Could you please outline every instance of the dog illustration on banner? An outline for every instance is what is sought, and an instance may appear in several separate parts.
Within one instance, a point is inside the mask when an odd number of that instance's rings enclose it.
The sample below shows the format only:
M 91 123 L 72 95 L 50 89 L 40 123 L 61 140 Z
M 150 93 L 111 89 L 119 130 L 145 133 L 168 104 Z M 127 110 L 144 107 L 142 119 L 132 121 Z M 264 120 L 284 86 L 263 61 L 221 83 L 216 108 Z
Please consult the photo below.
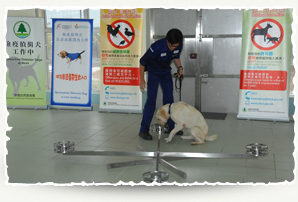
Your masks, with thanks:
M 267 25 L 265 28 L 261 29 L 254 29 L 251 33 L 252 37 L 251 35 L 252 42 L 253 41 L 255 36 L 258 35 L 262 35 L 264 38 L 264 42 L 266 42 L 266 38 L 268 31 L 269 28 L 272 28 L 272 24 L 271 26 L 268 22 Z
M 36 82 L 38 87 L 38 89 L 36 90 L 40 91 L 41 89 L 36 73 L 33 67 L 36 65 L 39 60 L 39 54 L 36 60 L 33 64 L 26 66 L 22 66 L 22 65 L 19 58 L 15 57 L 11 57 L 6 60 L 6 65 L 9 70 L 9 79 L 10 79 L 14 89 L 14 91 L 12 95 L 15 96 L 18 94 L 19 90 L 20 84 L 24 78 L 27 82 L 28 83 L 24 86 L 27 87 L 29 83 L 29 76 L 32 76 Z
M 66 58 L 67 60 L 68 65 L 69 63 L 68 67 L 69 69 L 72 61 L 78 61 L 76 60 L 80 59 L 80 64 L 82 64 L 82 56 L 81 56 L 83 52 L 84 54 L 85 50 L 79 53 L 69 53 L 64 50 L 63 50 L 57 55 L 63 59 Z
M 274 44 L 276 42 L 280 43 L 279 40 L 282 36 L 282 35 L 279 37 L 269 37 L 265 38 L 268 39 L 267 45 L 270 41 L 271 42 Z

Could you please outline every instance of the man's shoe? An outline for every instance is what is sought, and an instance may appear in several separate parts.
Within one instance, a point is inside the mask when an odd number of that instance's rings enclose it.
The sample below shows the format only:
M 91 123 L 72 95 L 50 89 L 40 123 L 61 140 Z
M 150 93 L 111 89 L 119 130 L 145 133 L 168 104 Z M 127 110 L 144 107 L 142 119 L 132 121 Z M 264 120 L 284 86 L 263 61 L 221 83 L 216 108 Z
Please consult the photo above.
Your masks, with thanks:
M 181 136 L 183 135 L 183 131 L 181 130 L 177 132 L 176 135 Z M 174 129 L 171 129 L 166 132 L 167 133 L 172 133 L 170 132 Z
M 145 140 L 152 140 L 152 137 L 149 132 L 139 132 L 139 136 Z

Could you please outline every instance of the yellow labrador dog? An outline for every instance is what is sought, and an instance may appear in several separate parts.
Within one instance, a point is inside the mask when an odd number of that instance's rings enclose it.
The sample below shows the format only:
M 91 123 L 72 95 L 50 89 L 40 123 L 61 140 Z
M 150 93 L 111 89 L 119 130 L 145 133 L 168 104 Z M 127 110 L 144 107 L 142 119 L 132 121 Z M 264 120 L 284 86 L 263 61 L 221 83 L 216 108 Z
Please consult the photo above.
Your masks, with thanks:
M 169 143 L 178 131 L 183 129 L 183 127 L 187 128 L 191 135 L 187 137 L 180 137 L 183 139 L 192 139 L 196 140 L 190 144 L 195 145 L 200 145 L 205 143 L 205 140 L 210 141 L 217 139 L 217 135 L 208 136 L 208 126 L 204 118 L 200 112 L 193 107 L 183 102 L 179 102 L 171 104 L 167 104 L 160 108 L 157 112 L 156 116 L 161 126 L 164 126 L 170 117 L 175 123 L 175 128 L 171 132 L 168 138 L 165 138 L 166 143 Z

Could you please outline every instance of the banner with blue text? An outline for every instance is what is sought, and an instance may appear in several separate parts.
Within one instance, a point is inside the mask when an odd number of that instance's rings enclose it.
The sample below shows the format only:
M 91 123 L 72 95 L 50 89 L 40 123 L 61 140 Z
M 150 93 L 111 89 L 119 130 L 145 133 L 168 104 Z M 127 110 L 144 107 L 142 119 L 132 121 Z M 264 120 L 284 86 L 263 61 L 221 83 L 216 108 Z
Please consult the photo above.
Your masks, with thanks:
M 57 105 L 75 107 L 91 107 L 92 81 L 92 47 L 93 25 L 93 20 L 89 19 L 52 19 L 53 29 L 53 44 L 52 67 L 52 82 L 51 101 L 51 105 Z

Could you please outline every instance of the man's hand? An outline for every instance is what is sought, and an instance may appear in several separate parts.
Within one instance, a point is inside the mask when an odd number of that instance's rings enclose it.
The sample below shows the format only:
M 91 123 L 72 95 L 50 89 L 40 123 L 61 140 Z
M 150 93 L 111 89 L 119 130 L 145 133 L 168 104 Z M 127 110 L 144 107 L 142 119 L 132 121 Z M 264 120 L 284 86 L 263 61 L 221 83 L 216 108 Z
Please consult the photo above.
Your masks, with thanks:
M 144 91 L 144 90 L 146 86 L 146 84 L 145 80 L 142 80 L 141 78 L 140 83 L 141 84 L 139 84 L 142 91 Z
M 181 75 L 183 78 L 184 75 L 183 70 L 184 69 L 180 67 L 178 70 L 177 74 L 180 79 Z
M 144 90 L 146 86 L 144 75 L 145 66 L 144 68 L 144 66 L 140 64 L 140 69 L 139 67 L 140 71 L 140 81 L 139 85 L 142 91 L 144 91 Z

